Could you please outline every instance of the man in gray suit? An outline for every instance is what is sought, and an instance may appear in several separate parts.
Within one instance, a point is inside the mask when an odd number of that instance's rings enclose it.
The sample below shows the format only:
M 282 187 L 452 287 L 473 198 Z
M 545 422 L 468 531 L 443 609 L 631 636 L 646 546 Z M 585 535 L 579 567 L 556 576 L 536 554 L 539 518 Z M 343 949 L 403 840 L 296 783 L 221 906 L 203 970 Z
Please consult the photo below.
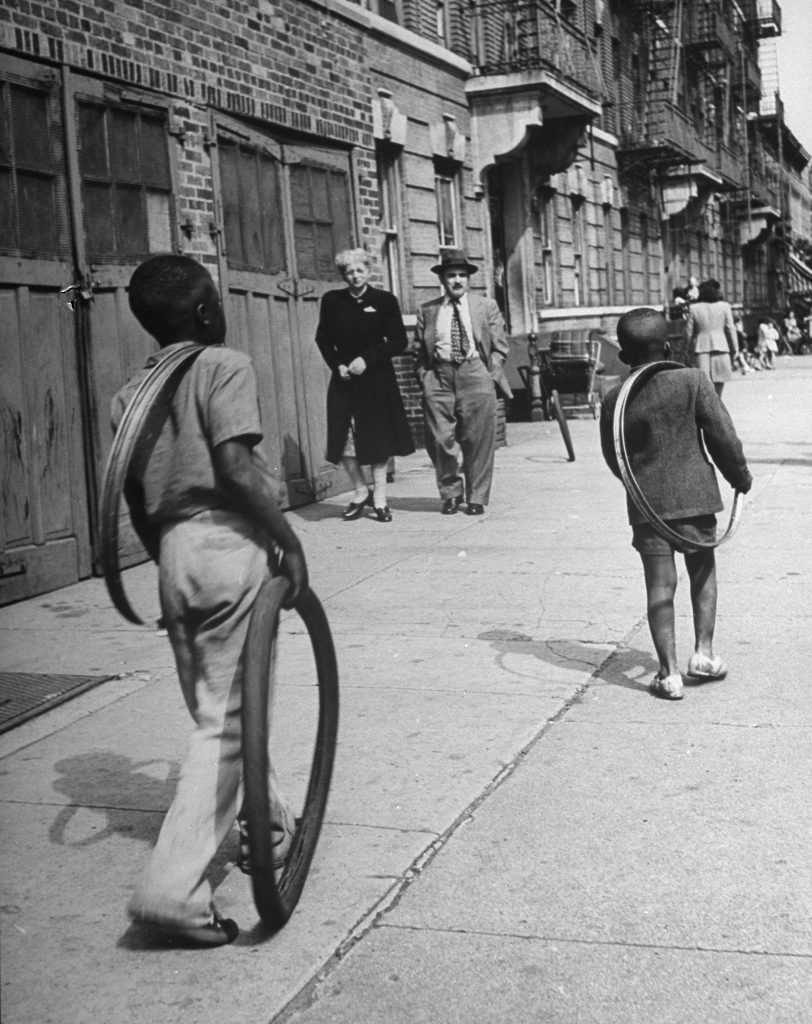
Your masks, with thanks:
M 423 305 L 417 315 L 414 356 L 417 377 L 422 386 L 427 450 L 434 465 L 444 515 L 454 515 L 465 500 L 467 515 L 482 515 L 489 500 L 493 472 L 496 423 L 495 383 L 508 398 L 512 395 L 502 368 L 508 351 L 503 317 L 495 301 L 469 292 L 470 276 L 478 270 L 460 250 L 446 250 L 432 271 L 440 277 L 444 288 L 444 295 Z

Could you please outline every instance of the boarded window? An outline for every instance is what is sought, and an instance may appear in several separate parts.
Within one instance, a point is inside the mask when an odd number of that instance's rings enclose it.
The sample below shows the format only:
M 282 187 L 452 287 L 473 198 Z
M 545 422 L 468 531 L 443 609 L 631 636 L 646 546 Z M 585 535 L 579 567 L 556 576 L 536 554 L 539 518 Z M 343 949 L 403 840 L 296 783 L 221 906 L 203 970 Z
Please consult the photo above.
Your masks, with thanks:
M 226 137 L 219 137 L 219 162 L 226 251 L 229 265 L 242 269 L 255 269 L 275 274 L 285 270 L 284 245 L 284 233 L 281 210 L 280 165 L 273 157 L 259 149 L 239 143 Z
M 291 192 L 294 226 L 294 239 L 299 276 L 320 280 L 333 279 L 339 277 L 333 262 L 335 253 L 350 246 L 352 242 L 350 196 L 348 174 L 342 170 L 311 165 L 302 162 L 290 167 Z
M 13 83 L 0 82 L 0 248 L 32 256 L 57 256 L 60 249 L 60 223 L 58 193 L 60 185 L 53 158 L 53 131 L 51 123 L 49 94 Z
M 82 182 L 82 204 L 88 255 L 92 260 L 129 261 L 172 248 L 171 194 L 172 190 L 165 116 L 161 113 L 103 103 L 79 100 L 78 107 L 79 163 Z

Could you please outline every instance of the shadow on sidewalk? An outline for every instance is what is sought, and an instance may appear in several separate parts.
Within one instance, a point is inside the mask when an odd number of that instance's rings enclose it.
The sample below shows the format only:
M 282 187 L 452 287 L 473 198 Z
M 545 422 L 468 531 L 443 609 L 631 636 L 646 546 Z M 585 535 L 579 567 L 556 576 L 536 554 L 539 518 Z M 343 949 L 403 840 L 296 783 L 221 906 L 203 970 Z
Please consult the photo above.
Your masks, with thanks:
M 624 688 L 647 692 L 651 675 L 658 670 L 658 663 L 650 653 L 629 647 L 614 648 L 605 642 L 589 642 L 572 639 L 556 639 L 534 640 L 528 635 L 498 629 L 479 634 L 478 639 L 490 641 L 497 654 L 497 663 L 502 670 L 510 671 L 504 660 L 510 655 L 524 655 L 535 658 L 551 665 L 573 670 L 592 669 L 593 680 Z
M 49 830 L 50 841 L 57 846 L 84 847 L 100 842 L 114 835 L 125 835 L 150 844 L 156 840 L 159 824 L 146 815 L 164 813 L 173 796 L 179 771 L 179 764 L 161 759 L 153 759 L 135 762 L 124 756 L 111 751 L 98 750 L 65 758 L 56 763 L 55 770 L 59 774 L 53 783 L 54 790 L 68 798 L 70 804 L 61 809 Z M 73 820 L 84 809 L 106 813 L 108 823 L 101 829 L 94 828 L 79 838 L 68 838 L 71 832 L 80 828 Z M 167 775 L 163 778 L 143 770 L 154 765 L 165 766 Z

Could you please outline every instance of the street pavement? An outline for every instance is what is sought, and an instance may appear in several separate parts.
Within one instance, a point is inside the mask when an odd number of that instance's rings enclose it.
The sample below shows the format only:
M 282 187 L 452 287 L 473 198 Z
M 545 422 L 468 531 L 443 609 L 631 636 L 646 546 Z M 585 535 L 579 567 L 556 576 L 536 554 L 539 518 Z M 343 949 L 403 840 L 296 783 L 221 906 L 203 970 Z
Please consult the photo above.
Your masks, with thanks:
M 593 419 L 569 421 L 577 460 L 568 463 L 556 423 L 509 424 L 507 447 L 499 450 L 493 499 L 484 518 L 442 517 L 425 452 L 400 460 L 390 500 L 394 521 L 340 521 L 345 495 L 290 513 L 308 555 L 312 586 L 326 608 L 336 644 L 341 680 L 339 744 L 324 830 L 301 902 L 286 928 L 270 937 L 258 922 L 247 878 L 235 868 L 236 838 L 230 837 L 212 868 L 218 908 L 243 928 L 234 945 L 206 951 L 167 947 L 130 926 L 123 911 L 172 795 L 190 726 L 174 676 L 169 643 L 158 635 L 154 569 L 145 565 L 124 573 L 125 588 L 149 627 L 133 627 L 116 614 L 99 579 L 0 609 L 0 671 L 113 676 L 109 681 L 0 736 L 2 1020 L 7 1024 L 210 1024 L 344 1024 L 518 1024 L 737 1024 L 812 1021 L 812 803 L 809 792 L 812 713 L 808 696 L 812 478 L 812 357 L 782 357 L 776 371 L 737 377 L 724 392 L 756 478 L 736 537 L 718 552 L 720 588 L 717 646 L 731 668 L 726 681 L 688 688 L 683 702 L 658 701 L 646 689 L 656 666 L 646 624 L 643 579 L 626 522 L 623 489 L 603 465 Z M 305 785 L 314 712 L 314 674 L 299 618 L 287 613 L 281 625 L 278 757 L 283 784 L 299 799 Z M 678 648 L 685 667 L 693 636 L 683 571 L 677 597 Z

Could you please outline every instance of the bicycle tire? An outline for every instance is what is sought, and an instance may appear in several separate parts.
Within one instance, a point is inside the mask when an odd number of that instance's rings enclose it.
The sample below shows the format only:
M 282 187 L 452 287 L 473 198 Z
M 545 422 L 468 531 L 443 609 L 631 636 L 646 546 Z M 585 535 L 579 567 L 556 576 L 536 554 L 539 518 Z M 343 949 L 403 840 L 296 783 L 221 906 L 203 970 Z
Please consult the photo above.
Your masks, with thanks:
M 575 461 L 575 455 L 568 424 L 561 403 L 559 395 L 557 390 L 553 388 L 550 399 L 554 414 L 559 426 L 568 456 L 568 461 Z
M 681 549 L 698 550 L 712 550 L 726 542 L 732 537 L 739 524 L 741 515 L 741 493 L 735 490 L 729 521 L 725 531 L 712 542 L 704 542 L 686 538 L 670 527 L 654 510 L 643 493 L 632 471 L 625 441 L 625 414 L 626 406 L 634 391 L 640 388 L 654 373 L 668 369 L 684 369 L 681 363 L 670 361 L 659 361 L 645 364 L 633 370 L 624 382 L 619 393 L 613 416 L 613 440 L 616 457 L 624 485 L 635 506 L 659 536 Z
M 336 744 L 339 700 L 337 663 L 331 634 L 324 609 L 310 588 L 295 609 L 306 626 L 314 653 L 318 684 L 319 710 L 313 760 L 303 809 L 286 863 L 279 873 L 273 868 L 268 783 L 269 757 L 268 716 L 273 664 L 280 611 L 290 583 L 278 575 L 263 583 L 255 602 L 246 636 L 243 702 L 242 706 L 244 811 L 248 826 L 250 871 L 254 902 L 261 920 L 274 931 L 288 921 L 300 899 L 320 833 L 329 792 Z
M 173 393 L 180 377 L 205 347 L 193 343 L 176 349 L 161 357 L 137 388 L 126 408 L 118 427 L 106 463 L 101 492 L 99 511 L 101 569 L 112 603 L 124 618 L 136 624 L 144 622 L 133 609 L 124 590 L 120 572 L 119 545 L 119 523 L 121 496 L 133 455 L 138 444 L 157 437 L 158 424 L 149 425 L 150 416 L 160 410 L 161 404 Z

